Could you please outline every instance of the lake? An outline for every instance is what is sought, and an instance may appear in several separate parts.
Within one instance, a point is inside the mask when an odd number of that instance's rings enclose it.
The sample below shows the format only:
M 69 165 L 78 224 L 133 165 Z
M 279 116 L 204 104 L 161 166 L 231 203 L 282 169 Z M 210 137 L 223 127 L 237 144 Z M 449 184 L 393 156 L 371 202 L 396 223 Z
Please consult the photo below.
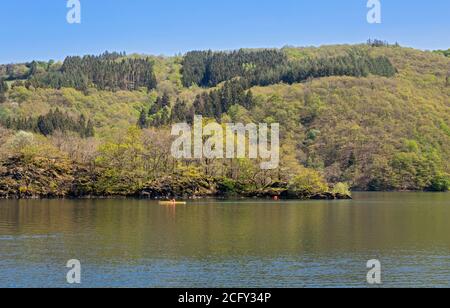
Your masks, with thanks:
M 367 260 L 376 259 L 382 263 L 382 287 L 450 287 L 450 193 L 355 193 L 352 201 L 283 201 L 277 202 L 253 200 L 233 201 L 206 200 L 189 202 L 186 206 L 171 207 L 144 200 L 0 200 L 0 287 L 70 287 L 66 281 L 66 262 L 71 259 L 79 259 L 82 267 L 82 287 L 367 287 Z

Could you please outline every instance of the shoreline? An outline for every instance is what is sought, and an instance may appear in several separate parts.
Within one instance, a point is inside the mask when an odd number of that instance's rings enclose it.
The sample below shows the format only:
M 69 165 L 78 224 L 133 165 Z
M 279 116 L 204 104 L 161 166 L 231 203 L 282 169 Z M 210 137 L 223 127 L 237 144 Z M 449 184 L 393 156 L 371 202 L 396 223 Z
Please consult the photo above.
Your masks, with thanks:
M 347 200 L 353 200 L 352 196 L 335 195 L 333 198 L 327 198 L 318 196 L 314 196 L 310 198 L 280 198 L 277 200 L 272 199 L 274 198 L 254 197 L 230 196 L 229 197 L 217 196 L 202 196 L 186 197 L 174 198 L 178 201 L 187 201 L 210 200 L 221 200 L 225 201 L 230 200 L 261 200 L 286 201 L 303 201 L 326 200 L 332 201 Z M 172 199 L 167 197 L 152 198 L 148 198 L 136 196 L 122 196 L 119 195 L 115 196 L 87 196 L 75 197 L 71 196 L 61 197 L 16 197 L 0 197 L 0 201 L 5 200 L 132 200 L 161 201 L 166 201 Z
M 319 196 L 315 196 L 308 198 L 280 198 L 277 200 L 267 197 L 248 197 L 236 195 L 225 196 L 221 195 L 213 196 L 202 196 L 180 197 L 174 198 L 178 201 L 200 201 L 205 200 L 228 201 L 235 201 L 239 200 L 246 201 L 256 200 L 265 201 L 322 201 L 326 200 L 331 201 L 354 200 L 353 193 L 366 193 L 370 194 L 395 193 L 406 193 L 441 194 L 450 192 L 424 191 L 405 190 L 393 191 L 364 191 L 358 190 L 356 191 L 352 191 L 350 196 L 342 195 L 338 195 L 333 198 L 320 198 Z M 25 200 L 128 200 L 159 201 L 166 201 L 172 199 L 168 197 L 162 197 L 149 198 L 133 195 L 126 196 L 120 195 L 94 195 L 90 196 L 62 196 L 60 197 L 56 196 L 48 197 L 50 196 L 40 197 L 39 196 L 33 197 L 0 197 L 0 201 Z

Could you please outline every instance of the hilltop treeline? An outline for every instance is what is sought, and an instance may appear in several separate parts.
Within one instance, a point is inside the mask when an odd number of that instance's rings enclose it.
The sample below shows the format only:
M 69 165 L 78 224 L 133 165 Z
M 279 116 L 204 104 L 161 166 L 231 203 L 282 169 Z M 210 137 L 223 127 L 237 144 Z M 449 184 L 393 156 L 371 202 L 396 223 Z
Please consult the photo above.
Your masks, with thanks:
M 187 53 L 182 59 L 182 83 L 186 88 L 195 84 L 202 87 L 213 87 L 225 81 L 229 81 L 238 77 L 245 80 L 246 87 L 257 86 L 266 86 L 282 82 L 289 83 L 301 82 L 311 78 L 316 78 L 334 76 L 347 76 L 364 77 L 370 74 L 389 77 L 395 74 L 396 70 L 388 58 L 382 56 L 372 57 L 362 50 L 350 50 L 344 56 L 330 57 L 306 58 L 290 62 L 284 50 L 266 49 L 264 50 L 242 50 L 230 52 L 195 51 Z M 61 65 L 53 61 L 45 62 L 34 61 L 28 64 L 8 65 L 0 66 L 0 77 L 10 81 L 16 81 L 15 85 L 25 85 L 29 87 L 59 89 L 65 87 L 85 90 L 92 86 L 102 90 L 135 90 L 144 87 L 150 90 L 155 89 L 157 84 L 152 61 L 145 58 L 128 58 L 125 54 L 106 52 L 98 56 L 67 57 Z
M 435 53 L 445 55 L 443 56 L 450 57 L 450 49 L 446 49 L 448 50 L 438 50 L 434 51 Z
M 370 39 L 367 41 L 367 45 L 371 47 L 400 47 L 399 43 L 397 42 L 394 44 L 389 43 L 388 41 L 377 39 Z
M 361 54 L 352 54 L 344 56 L 327 58 L 323 58 L 298 62 L 293 64 L 289 67 L 282 70 L 280 76 L 281 81 L 290 84 L 297 82 L 301 82 L 311 78 L 317 78 L 335 76 L 343 76 L 366 77 L 370 74 L 387 77 L 391 77 L 396 74 L 396 70 L 387 57 L 382 56 L 374 58 Z M 278 77 L 272 80 L 268 79 L 253 80 L 252 84 L 264 86 L 279 83 Z
M 144 86 L 150 90 L 156 87 L 156 79 L 153 70 L 153 63 L 146 59 L 118 59 L 118 55 L 108 53 L 98 56 L 70 57 L 66 58 L 59 71 L 47 72 L 43 74 L 36 74 L 32 73 L 31 84 L 35 87 L 48 87 L 58 89 L 64 87 L 71 87 L 80 90 L 84 90 L 92 85 L 102 90 L 134 90 Z
M 40 116 L 36 118 L 28 117 L 8 118 L 1 123 L 8 129 L 17 130 L 29 131 L 41 134 L 45 136 L 51 136 L 55 131 L 66 132 L 77 132 L 81 137 L 85 138 L 94 136 L 94 126 L 91 120 L 86 120 L 85 116 L 81 114 L 77 120 L 67 114 L 62 112 L 58 109 L 55 110 L 51 110 L 48 114 Z
M 256 51 L 238 50 L 240 51 L 228 52 L 195 51 L 187 53 L 184 58 L 183 63 L 183 82 L 184 86 L 189 87 L 194 84 L 204 87 L 211 87 L 223 82 L 239 76 L 246 76 L 256 72 L 264 71 L 269 75 L 271 70 L 275 70 L 279 67 L 287 64 L 287 57 L 282 51 L 276 50 L 264 50 Z
M 156 87 L 157 83 L 153 67 L 153 62 L 146 58 L 127 58 L 124 53 L 112 53 L 106 52 L 98 56 L 89 55 L 82 57 L 77 56 L 73 57 L 67 57 L 62 64 L 53 61 L 45 62 L 34 61 L 30 63 L 13 65 L 4 65 L 0 66 L 0 78 L 14 82 L 12 86 L 22 86 L 38 88 L 47 88 L 60 89 L 64 87 L 69 88 L 74 88 L 78 90 L 85 90 L 91 87 L 95 87 L 101 90 L 109 90 L 113 91 L 120 90 L 136 90 L 142 87 L 152 90 Z
M 35 61 L 28 63 L 8 64 L 0 65 L 0 78 L 7 80 L 5 81 L 24 80 L 30 77 L 31 67 L 34 65 L 38 66 L 41 65 L 47 67 L 48 67 L 48 63 L 46 62 L 38 62 Z
M 289 61 L 283 51 L 277 50 L 249 51 L 241 50 L 232 53 L 206 51 L 202 52 L 198 51 L 187 53 L 183 62 L 183 84 L 188 87 L 194 84 L 204 87 L 215 86 L 222 82 L 238 77 L 244 78 L 249 86 L 265 86 L 283 82 L 288 83 L 301 82 L 311 78 L 335 76 L 345 76 L 364 77 L 370 74 L 389 77 L 395 76 L 396 70 L 387 57 L 372 57 L 361 51 L 350 51 L 345 56 L 315 58 L 298 61 Z

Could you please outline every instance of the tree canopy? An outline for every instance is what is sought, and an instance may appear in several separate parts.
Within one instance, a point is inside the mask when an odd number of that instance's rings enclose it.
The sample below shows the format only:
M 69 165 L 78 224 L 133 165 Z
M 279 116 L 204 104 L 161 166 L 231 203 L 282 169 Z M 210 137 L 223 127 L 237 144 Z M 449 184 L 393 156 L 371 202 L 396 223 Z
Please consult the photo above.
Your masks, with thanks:
M 28 131 L 39 133 L 45 136 L 51 136 L 55 131 L 66 132 L 77 132 L 81 137 L 85 138 L 94 136 L 94 126 L 92 121 L 85 118 L 84 115 L 80 115 L 78 119 L 75 119 L 67 114 L 62 112 L 57 108 L 55 111 L 51 110 L 48 114 L 40 116 L 36 118 L 29 117 L 27 118 L 7 118 L 2 124 L 8 129 Z
M 94 86 L 102 90 L 128 90 L 132 91 L 144 87 L 150 90 L 154 89 L 157 84 L 155 75 L 153 69 L 153 64 L 149 59 L 141 58 L 124 58 L 121 54 L 115 53 L 105 53 L 99 56 L 67 57 L 60 68 L 56 70 L 51 70 L 49 66 L 43 71 L 38 69 L 38 64 L 35 62 L 32 63 L 29 74 L 29 84 L 34 87 L 47 87 L 57 89 L 65 87 L 74 88 L 80 90 L 85 90 L 89 87 Z
M 186 54 L 183 63 L 183 84 L 188 87 L 194 84 L 204 87 L 216 86 L 220 83 L 238 77 L 243 78 L 248 86 L 267 86 L 282 82 L 289 83 L 301 82 L 313 78 L 336 76 L 346 76 L 365 77 L 371 74 L 380 76 L 393 77 L 397 71 L 388 58 L 383 56 L 373 57 L 366 52 L 354 49 L 348 51 L 345 55 L 303 59 L 295 61 L 288 61 L 288 57 L 283 51 L 277 50 L 249 51 L 243 50 L 227 53 L 223 52 L 197 51 Z

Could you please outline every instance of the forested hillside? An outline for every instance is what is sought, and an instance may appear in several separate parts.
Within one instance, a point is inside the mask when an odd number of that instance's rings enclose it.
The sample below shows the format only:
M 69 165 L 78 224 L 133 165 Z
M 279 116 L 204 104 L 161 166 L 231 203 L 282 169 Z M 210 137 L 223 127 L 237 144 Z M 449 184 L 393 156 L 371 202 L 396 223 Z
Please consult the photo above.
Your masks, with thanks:
M 393 45 L 370 42 L 363 45 L 346 45 L 303 48 L 288 47 L 278 50 L 242 50 L 231 52 L 194 51 L 178 57 L 161 57 L 108 53 L 98 56 L 68 57 L 62 62 L 38 62 L 0 65 L 0 136 L 1 142 L 0 154 L 4 168 L 11 165 L 11 160 L 30 163 L 45 158 L 64 162 L 68 169 L 75 170 L 69 165 L 83 166 L 83 185 L 77 191 L 82 195 L 130 195 L 170 181 L 196 183 L 212 183 L 222 192 L 251 193 L 262 196 L 277 194 L 284 189 L 295 192 L 299 197 L 309 197 L 325 191 L 345 192 L 347 185 L 355 189 L 368 190 L 448 190 L 450 183 L 450 59 L 446 51 L 426 52 Z M 281 123 L 281 164 L 277 170 L 265 171 L 258 169 L 259 162 L 245 159 L 186 161 L 176 160 L 170 157 L 170 124 L 181 122 L 191 122 L 195 114 L 205 116 L 205 122 Z M 11 191 L 20 190 L 24 196 L 33 195 L 36 187 L 24 180 L 18 180 L 3 169 L 0 181 L 0 195 L 14 195 Z
M 152 62 L 144 58 L 126 58 L 124 54 L 106 52 L 99 56 L 67 57 L 62 64 L 52 62 L 44 63 L 35 61 L 24 66 L 20 65 L 17 67 L 13 65 L 5 66 L 0 71 L 0 76 L 2 71 L 7 80 L 18 80 L 14 85 L 24 85 L 28 88 L 47 88 L 60 89 L 64 87 L 69 88 L 74 88 L 78 90 L 86 90 L 90 87 L 95 87 L 102 90 L 135 90 L 141 87 L 145 87 L 149 90 L 156 88 L 156 80 L 154 75 Z M 19 68 L 23 69 L 21 73 L 16 72 Z
M 264 86 L 275 84 L 282 82 L 290 84 L 314 78 L 337 76 L 344 76 L 365 77 L 371 74 L 389 77 L 395 76 L 396 70 L 385 56 L 372 57 L 365 50 L 354 48 L 341 55 L 298 59 L 289 61 L 285 52 L 276 50 L 250 51 L 243 50 L 228 53 L 222 52 L 190 52 L 183 58 L 183 86 L 189 86 L 196 84 L 204 87 L 215 86 L 224 81 L 230 80 L 239 76 L 248 87 L 257 85 Z

